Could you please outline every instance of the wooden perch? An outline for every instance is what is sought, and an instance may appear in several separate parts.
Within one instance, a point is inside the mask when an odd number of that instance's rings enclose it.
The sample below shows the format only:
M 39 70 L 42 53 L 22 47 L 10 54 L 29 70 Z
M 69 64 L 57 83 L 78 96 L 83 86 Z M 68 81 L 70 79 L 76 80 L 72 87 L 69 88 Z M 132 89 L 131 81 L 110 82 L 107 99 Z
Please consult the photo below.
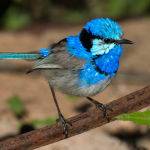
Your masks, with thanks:
M 24 134 L 20 135 L 14 137 L 0 142 L 0 150 L 13 150 L 32 149 L 40 147 L 49 144 L 57 142 L 64 139 L 65 137 L 63 133 L 62 127 L 57 122 L 56 124 L 29 132 Z M 150 105 L 150 86 L 146 87 L 137 91 L 118 99 L 107 104 L 107 105 L 113 110 L 108 112 L 109 118 L 110 116 L 110 121 L 116 120 L 113 118 L 121 114 L 126 113 L 137 111 L 141 109 Z M 68 119 L 72 124 L 72 125 L 69 129 L 69 137 L 79 134 L 80 134 L 89 130 L 100 126 L 104 124 L 108 123 L 107 119 L 103 118 L 102 112 L 94 107 L 90 110 L 86 112 L 70 118 Z

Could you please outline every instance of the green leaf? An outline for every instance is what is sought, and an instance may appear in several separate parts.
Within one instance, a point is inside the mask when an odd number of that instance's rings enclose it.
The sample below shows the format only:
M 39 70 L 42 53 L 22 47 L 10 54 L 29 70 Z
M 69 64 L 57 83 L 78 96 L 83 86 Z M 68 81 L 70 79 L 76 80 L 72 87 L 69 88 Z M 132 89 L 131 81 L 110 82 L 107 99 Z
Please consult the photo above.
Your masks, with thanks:
M 15 96 L 12 97 L 8 99 L 8 103 L 9 107 L 14 114 L 18 117 L 19 117 L 19 118 L 23 116 L 25 112 L 25 108 L 23 103 L 20 98 L 21 97 Z
M 27 26 L 28 24 L 29 26 L 30 21 L 30 17 L 28 13 L 25 13 L 19 10 L 15 7 L 10 7 L 7 11 L 4 17 L 4 25 L 5 29 L 14 31 L 20 29 L 21 29 Z
M 134 15 L 138 15 L 146 13 L 146 11 L 148 11 L 150 4 L 150 0 L 141 0 L 143 1 L 139 0 L 133 0 L 131 1 L 130 2 L 130 14 Z M 136 6 L 135 4 L 136 2 Z
M 58 18 L 61 19 L 63 19 L 64 22 L 71 23 L 77 23 L 82 21 L 84 17 L 85 19 L 86 17 L 86 13 L 84 11 L 80 11 L 79 13 L 79 11 L 71 10 L 65 10 L 63 15 L 62 18 Z
M 123 0 L 125 1 L 121 0 L 109 0 L 107 4 L 107 8 L 108 10 L 106 14 L 109 16 L 119 18 L 123 17 L 129 12 L 126 11 L 128 3 L 128 0 Z
M 38 119 L 31 121 L 31 123 L 34 127 L 38 128 L 43 127 L 45 126 L 54 124 L 56 122 L 56 118 L 54 117 L 49 117 L 49 118 L 38 120 L 40 119 Z
M 150 110 L 146 110 L 148 111 L 140 112 L 136 112 L 128 114 L 123 114 L 116 117 L 118 120 L 129 121 L 131 121 L 137 124 L 142 125 L 146 125 L 150 126 Z

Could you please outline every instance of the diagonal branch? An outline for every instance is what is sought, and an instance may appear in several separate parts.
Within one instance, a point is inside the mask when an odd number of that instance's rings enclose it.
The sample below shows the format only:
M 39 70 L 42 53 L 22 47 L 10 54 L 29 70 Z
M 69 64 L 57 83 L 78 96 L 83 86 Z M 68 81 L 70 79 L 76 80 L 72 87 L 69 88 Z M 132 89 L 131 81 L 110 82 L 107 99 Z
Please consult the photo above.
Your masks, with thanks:
M 46 127 L 39 129 L 20 135 L 14 137 L 0 142 L 0 149 L 5 150 L 9 150 L 32 149 L 37 148 L 41 146 L 56 142 L 64 139 L 63 131 L 61 126 L 58 123 L 49 127 Z M 121 114 L 140 110 L 141 109 L 150 105 L 150 86 L 147 86 L 147 87 L 132 93 L 109 103 L 108 105 L 112 111 L 108 112 L 109 118 L 110 116 L 110 121 L 115 121 L 114 117 Z M 69 129 L 69 137 L 85 132 L 93 128 L 95 128 L 107 123 L 107 119 L 104 119 L 102 114 L 100 111 L 95 108 L 93 108 L 87 112 L 79 114 L 79 115 L 72 117 L 68 119 L 72 124 L 72 125 Z

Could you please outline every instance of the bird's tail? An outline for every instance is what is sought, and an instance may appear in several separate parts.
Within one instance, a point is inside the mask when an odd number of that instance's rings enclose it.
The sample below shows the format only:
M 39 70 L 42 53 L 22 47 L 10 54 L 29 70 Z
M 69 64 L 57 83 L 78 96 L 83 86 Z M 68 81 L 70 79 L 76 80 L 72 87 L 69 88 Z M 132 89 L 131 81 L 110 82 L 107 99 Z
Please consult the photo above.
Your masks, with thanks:
M 37 53 L 13 53 L 9 52 L 11 53 L 7 52 L 9 53 L 0 53 L 0 59 L 18 59 L 33 60 L 37 59 L 41 56 Z
M 18 59 L 23 60 L 36 60 L 42 58 L 47 57 L 50 52 L 49 48 L 42 48 L 38 51 L 40 52 L 26 53 L 18 53 L 6 52 L 6 53 L 4 52 L 0 52 L 0 59 L 13 59 L 20 60 Z

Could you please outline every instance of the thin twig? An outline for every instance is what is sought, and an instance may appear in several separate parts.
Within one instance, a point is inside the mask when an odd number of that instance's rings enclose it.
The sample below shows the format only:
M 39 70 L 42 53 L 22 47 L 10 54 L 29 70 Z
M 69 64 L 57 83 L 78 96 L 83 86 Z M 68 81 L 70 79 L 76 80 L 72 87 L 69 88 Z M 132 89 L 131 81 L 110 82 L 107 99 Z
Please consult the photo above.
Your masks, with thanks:
M 65 138 L 62 127 L 57 123 L 56 124 L 49 127 L 46 127 L 29 132 L 0 142 L 0 149 L 3 150 L 13 150 L 32 149 L 36 148 L 52 143 L 62 140 Z M 109 111 L 108 114 L 110 118 L 110 121 L 116 120 L 113 118 L 121 114 L 131 112 L 137 111 L 141 109 L 150 105 L 150 86 L 147 86 L 147 87 L 132 93 L 128 95 L 118 99 L 108 104 L 109 108 L 113 111 Z M 93 109 L 89 110 L 89 111 L 70 118 L 70 119 L 67 120 L 70 121 L 72 125 L 69 129 L 69 137 L 85 132 L 93 128 L 95 128 L 107 123 L 107 119 L 103 118 L 103 114 L 95 108 L 93 106 Z

